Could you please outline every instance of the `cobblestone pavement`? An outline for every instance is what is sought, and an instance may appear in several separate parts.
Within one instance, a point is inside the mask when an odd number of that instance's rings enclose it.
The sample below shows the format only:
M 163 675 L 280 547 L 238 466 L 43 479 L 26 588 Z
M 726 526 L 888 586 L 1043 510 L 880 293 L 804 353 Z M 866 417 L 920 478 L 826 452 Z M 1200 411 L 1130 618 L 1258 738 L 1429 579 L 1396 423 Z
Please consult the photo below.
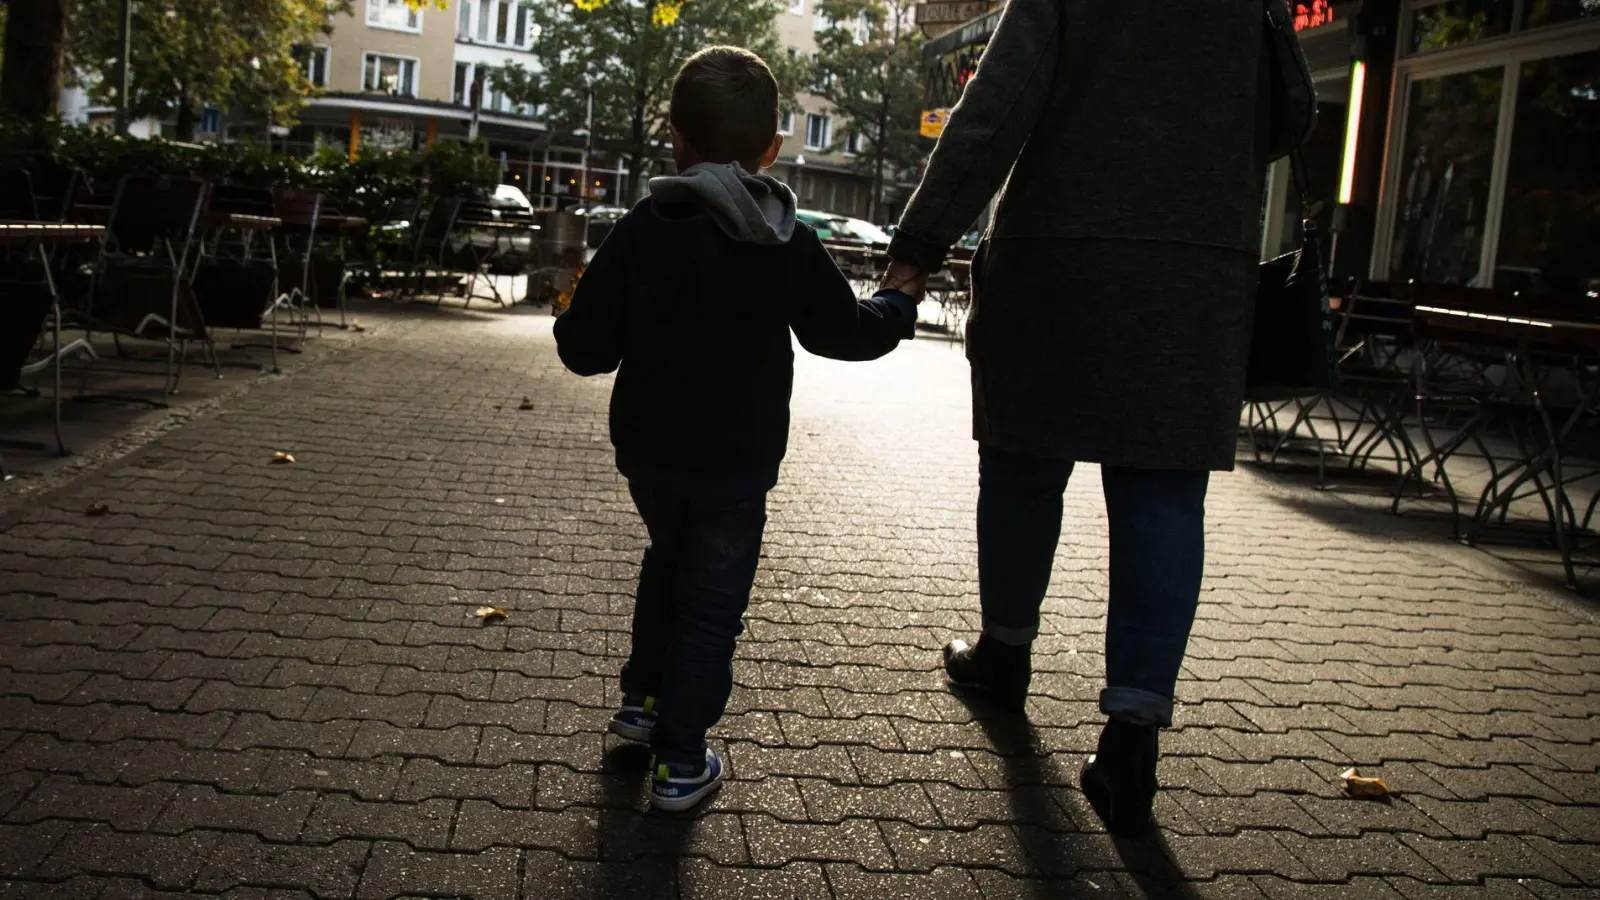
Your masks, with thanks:
M 703 813 L 679 818 L 645 813 L 646 759 L 603 733 L 624 648 L 642 532 L 613 468 L 604 429 L 608 379 L 577 380 L 558 369 L 546 316 L 392 315 L 362 345 L 242 393 L 124 459 L 11 511 L 0 543 L 0 897 L 150 897 L 178 891 L 254 898 L 439 896 L 804 898 L 1600 896 L 1600 630 L 1590 609 L 1530 586 L 1476 553 L 1395 532 L 1402 523 L 1242 473 L 1214 482 L 1208 583 L 1181 688 L 1178 727 L 1164 734 L 1159 844 L 1114 843 L 1098 826 L 1075 781 L 1095 737 L 1105 591 L 1105 529 L 1093 470 L 1075 480 L 1026 727 L 973 710 L 945 691 L 936 651 L 951 636 L 975 631 L 975 448 L 967 439 L 965 371 L 958 349 L 924 339 L 871 366 L 801 361 L 791 459 L 777 493 L 730 713 L 714 737 L 727 747 L 732 779 Z M 1344 798 L 1336 776 L 1350 764 L 1399 792 L 1389 804 Z M 470 614 L 480 604 L 508 609 L 509 621 L 481 626 Z

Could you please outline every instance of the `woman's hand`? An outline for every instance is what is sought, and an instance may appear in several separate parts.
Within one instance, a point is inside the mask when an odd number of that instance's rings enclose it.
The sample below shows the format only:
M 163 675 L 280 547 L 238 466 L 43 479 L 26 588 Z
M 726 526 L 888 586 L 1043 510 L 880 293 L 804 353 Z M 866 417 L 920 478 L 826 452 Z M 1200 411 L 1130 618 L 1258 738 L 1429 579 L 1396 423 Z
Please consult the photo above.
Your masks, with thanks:
M 924 298 L 928 273 L 911 264 L 891 259 L 880 285 L 880 290 L 898 290 L 920 303 Z

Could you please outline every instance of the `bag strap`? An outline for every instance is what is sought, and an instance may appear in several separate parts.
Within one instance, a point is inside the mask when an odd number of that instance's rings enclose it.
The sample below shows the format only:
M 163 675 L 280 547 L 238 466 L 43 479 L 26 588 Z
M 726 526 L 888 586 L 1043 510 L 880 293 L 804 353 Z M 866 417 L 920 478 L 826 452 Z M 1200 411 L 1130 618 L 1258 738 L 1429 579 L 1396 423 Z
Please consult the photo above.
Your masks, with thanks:
M 1302 203 L 1302 212 L 1310 200 L 1310 183 L 1308 169 L 1303 156 L 1303 143 L 1289 135 L 1291 148 L 1289 156 L 1292 180 Z M 1278 18 L 1272 14 L 1272 5 L 1282 0 L 1264 0 L 1263 7 L 1270 40 L 1280 44 L 1288 39 Z M 1282 55 L 1276 51 L 1280 48 L 1275 46 L 1269 54 L 1269 78 L 1273 85 L 1286 83 L 1289 76 L 1282 70 Z M 1308 97 L 1315 98 L 1314 86 L 1307 81 L 1305 73 L 1295 67 L 1294 77 L 1304 82 Z M 1275 123 L 1274 127 L 1288 127 L 1288 123 Z

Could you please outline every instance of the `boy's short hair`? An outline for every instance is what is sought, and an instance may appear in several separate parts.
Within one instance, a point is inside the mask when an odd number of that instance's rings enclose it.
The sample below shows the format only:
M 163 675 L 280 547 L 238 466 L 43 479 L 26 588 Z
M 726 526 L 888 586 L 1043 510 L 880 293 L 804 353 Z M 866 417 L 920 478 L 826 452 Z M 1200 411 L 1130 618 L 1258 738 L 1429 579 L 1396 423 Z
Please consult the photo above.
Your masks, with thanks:
M 740 47 L 712 46 L 692 55 L 682 66 L 673 85 L 669 114 L 670 122 L 702 161 L 716 163 L 747 163 L 761 158 L 771 146 L 778 124 L 778 86 L 769 66 L 757 55 Z

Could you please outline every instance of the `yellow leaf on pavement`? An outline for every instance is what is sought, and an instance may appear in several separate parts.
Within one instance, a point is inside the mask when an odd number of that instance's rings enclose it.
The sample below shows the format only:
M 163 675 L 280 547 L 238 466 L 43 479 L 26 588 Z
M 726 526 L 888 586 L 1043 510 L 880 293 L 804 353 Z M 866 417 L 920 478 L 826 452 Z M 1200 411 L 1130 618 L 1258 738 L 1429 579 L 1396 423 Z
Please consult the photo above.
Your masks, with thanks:
M 475 617 L 487 623 L 507 619 L 509 614 L 505 611 L 494 607 L 484 606 L 476 609 L 474 613 Z
M 295 457 L 289 453 L 280 451 L 274 453 L 273 459 L 273 463 L 278 464 L 292 464 L 296 462 Z
M 1381 778 L 1377 778 L 1361 776 L 1356 768 L 1352 767 L 1341 773 L 1339 777 L 1344 781 L 1346 791 L 1351 797 L 1368 798 L 1380 798 L 1389 796 L 1391 792 L 1387 785 Z

